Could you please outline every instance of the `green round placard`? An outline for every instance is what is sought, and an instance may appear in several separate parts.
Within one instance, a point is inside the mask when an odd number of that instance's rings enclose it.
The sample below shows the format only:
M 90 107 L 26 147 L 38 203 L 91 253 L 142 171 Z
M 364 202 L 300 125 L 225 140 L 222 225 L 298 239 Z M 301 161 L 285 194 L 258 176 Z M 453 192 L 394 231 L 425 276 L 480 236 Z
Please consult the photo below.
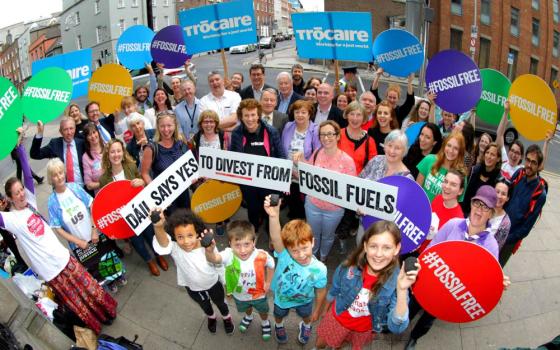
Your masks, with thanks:
M 481 69 L 480 71 L 483 85 L 481 97 L 476 107 L 476 113 L 484 121 L 493 125 L 498 125 L 502 117 L 504 110 L 504 104 L 508 97 L 511 84 L 507 77 L 497 70 L 491 69 Z
M 64 69 L 57 67 L 49 67 L 41 71 L 32 77 L 24 89 L 22 97 L 24 115 L 31 121 L 37 123 L 40 119 L 44 124 L 60 116 L 71 101 L 73 88 L 72 80 L 68 74 Z
M 16 129 L 22 125 L 22 102 L 18 91 L 8 78 L 0 77 L 0 154 L 0 159 L 2 159 L 9 155 L 17 143 L 18 136 Z

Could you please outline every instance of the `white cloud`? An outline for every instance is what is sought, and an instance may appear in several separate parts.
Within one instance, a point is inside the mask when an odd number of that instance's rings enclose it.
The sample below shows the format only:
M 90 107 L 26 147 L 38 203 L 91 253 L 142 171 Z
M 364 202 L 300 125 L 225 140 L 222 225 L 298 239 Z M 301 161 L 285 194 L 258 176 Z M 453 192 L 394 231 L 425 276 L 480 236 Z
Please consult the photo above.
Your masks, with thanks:
M 62 11 L 62 0 L 2 0 L 2 11 L 0 11 L 0 27 L 8 26 L 19 22 L 23 22 L 38 19 L 42 17 L 49 17 L 53 12 Z

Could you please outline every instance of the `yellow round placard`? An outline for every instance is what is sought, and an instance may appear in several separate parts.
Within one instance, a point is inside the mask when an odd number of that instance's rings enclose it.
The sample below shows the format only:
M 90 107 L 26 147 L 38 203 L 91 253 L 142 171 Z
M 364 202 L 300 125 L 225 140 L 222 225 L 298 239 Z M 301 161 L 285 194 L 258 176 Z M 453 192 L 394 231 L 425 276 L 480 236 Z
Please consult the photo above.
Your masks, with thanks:
M 88 99 L 91 101 L 96 101 L 100 103 L 100 110 L 106 114 L 114 113 L 118 109 L 120 109 L 120 104 L 123 97 L 132 95 L 133 83 L 131 76 L 127 69 L 117 64 L 106 64 L 94 72 L 90 80 L 88 87 Z
M 530 74 L 526 74 L 518 77 L 512 84 L 509 92 L 510 110 L 510 116 L 512 121 L 519 133 L 529 140 L 534 141 L 544 140 L 548 130 L 554 131 L 556 127 L 557 117 L 557 105 L 554 94 L 546 82 L 538 76 Z
M 234 215 L 241 205 L 242 197 L 242 193 L 239 186 L 225 182 L 214 180 L 209 180 L 196 189 L 191 199 L 191 210 L 196 214 L 201 217 L 204 222 L 209 223 L 216 223 L 224 221 Z

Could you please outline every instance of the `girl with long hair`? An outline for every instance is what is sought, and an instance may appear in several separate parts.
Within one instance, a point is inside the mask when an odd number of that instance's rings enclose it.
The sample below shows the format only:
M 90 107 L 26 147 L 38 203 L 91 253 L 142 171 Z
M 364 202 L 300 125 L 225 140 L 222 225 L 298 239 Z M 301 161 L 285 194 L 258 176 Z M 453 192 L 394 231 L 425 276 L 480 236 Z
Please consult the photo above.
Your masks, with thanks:
M 441 147 L 443 139 L 438 126 L 434 123 L 428 122 L 422 128 L 418 137 L 409 149 L 407 154 L 403 160 L 403 162 L 411 172 L 415 179 L 418 175 L 418 171 L 417 166 L 423 158 L 429 154 L 437 154 Z

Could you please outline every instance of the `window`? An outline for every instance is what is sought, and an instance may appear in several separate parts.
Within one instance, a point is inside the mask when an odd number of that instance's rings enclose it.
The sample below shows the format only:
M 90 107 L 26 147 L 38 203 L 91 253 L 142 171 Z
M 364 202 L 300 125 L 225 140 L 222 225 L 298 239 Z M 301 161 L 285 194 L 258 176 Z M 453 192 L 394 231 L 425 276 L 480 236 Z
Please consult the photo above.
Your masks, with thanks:
M 138 7 L 138 0 L 132 0 L 131 5 L 131 7 Z
M 80 15 L 78 11 L 75 14 L 75 26 L 79 25 L 80 23 Z
M 121 18 L 119 21 L 120 34 L 122 34 L 125 30 L 126 29 L 125 26 L 125 20 Z
M 462 31 L 457 29 L 451 28 L 450 37 L 450 48 L 453 49 L 460 51 L 462 50 L 462 37 L 463 33 Z
M 480 21 L 481 23 L 486 25 L 490 25 L 491 15 L 491 5 L 490 0 L 481 0 L 481 8 Z
M 164 16 L 164 22 L 166 26 L 170 26 L 170 20 L 168 16 Z
M 78 50 L 81 50 L 82 48 L 82 42 L 81 35 L 77 35 L 76 38 L 76 46 Z
M 118 0 L 118 4 L 117 7 L 120 8 L 124 8 L 125 6 L 125 0 Z
M 480 40 L 480 46 L 479 51 L 480 49 L 478 64 L 479 68 L 487 68 L 489 67 L 490 55 L 490 51 L 491 41 L 488 39 L 481 37 Z
M 139 23 L 138 17 L 134 17 L 133 19 L 133 23 L 134 25 L 138 25 Z
M 169 7 L 169 0 L 164 0 L 163 3 L 163 4 L 165 7 Z
M 406 17 L 404 16 L 390 16 L 389 18 L 389 22 L 390 28 L 403 28 L 403 30 L 406 26 Z
M 451 0 L 451 13 L 457 15 L 462 15 L 462 0 Z
M 539 0 L 532 0 L 532 8 L 535 10 L 539 10 Z
M 539 44 L 539 35 L 540 23 L 538 19 L 533 18 L 532 21 L 532 43 L 534 46 L 538 46 Z
M 518 37 L 519 35 L 519 9 L 513 7 L 511 8 L 511 12 L 510 31 L 511 35 Z
M 549 85 L 552 87 L 554 87 L 554 83 L 557 79 L 558 74 L 558 70 L 552 67 L 551 70 L 550 80 Z
M 530 60 L 530 64 L 529 73 L 532 74 L 537 75 L 538 69 L 538 63 L 539 63 L 538 59 L 531 57 Z
M 515 79 L 516 75 L 517 66 L 518 56 L 518 51 L 514 49 L 510 48 L 509 53 L 509 54 L 513 56 L 513 63 L 509 65 L 508 74 L 508 78 L 512 81 Z
M 553 41 L 552 54 L 554 57 L 558 57 L 559 53 L 560 43 L 560 32 L 559 32 L 555 30 L 553 33 Z
M 96 42 L 99 43 L 102 41 L 101 38 L 101 27 L 96 27 Z
M 157 0 L 152 0 L 152 7 L 156 7 L 157 6 L 156 1 Z
M 157 17 L 155 16 L 153 16 L 153 30 L 156 31 L 158 30 L 157 19 Z
M 555 23 L 558 23 L 559 21 L 560 13 L 560 9 L 559 0 L 554 0 L 552 1 L 553 9 L 553 19 Z
M 100 0 L 95 0 L 94 3 L 94 14 L 99 14 L 100 12 Z

